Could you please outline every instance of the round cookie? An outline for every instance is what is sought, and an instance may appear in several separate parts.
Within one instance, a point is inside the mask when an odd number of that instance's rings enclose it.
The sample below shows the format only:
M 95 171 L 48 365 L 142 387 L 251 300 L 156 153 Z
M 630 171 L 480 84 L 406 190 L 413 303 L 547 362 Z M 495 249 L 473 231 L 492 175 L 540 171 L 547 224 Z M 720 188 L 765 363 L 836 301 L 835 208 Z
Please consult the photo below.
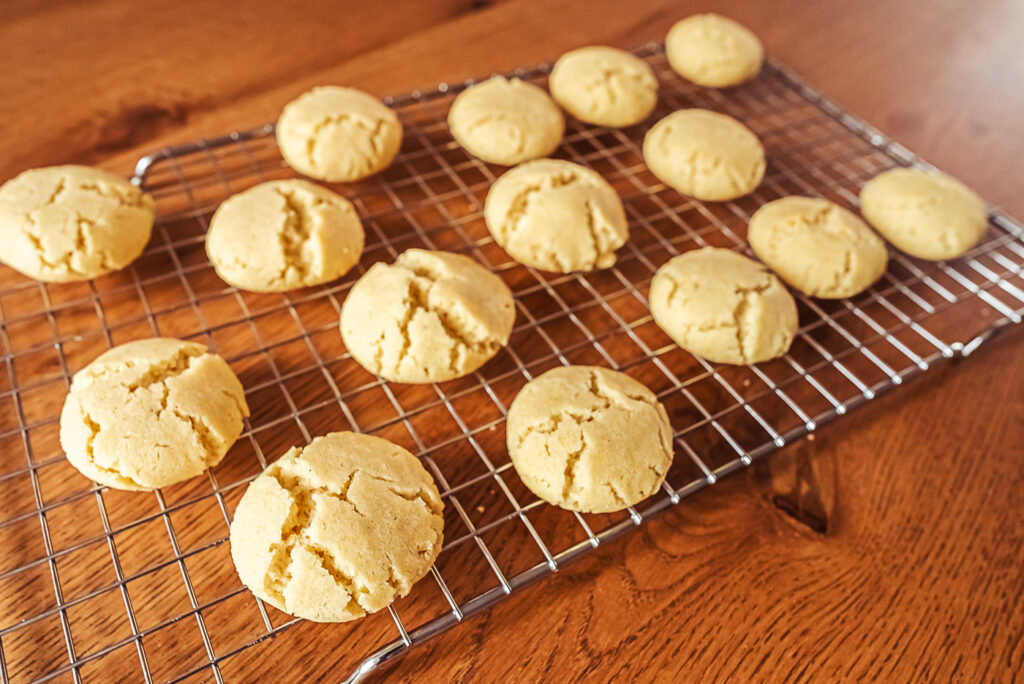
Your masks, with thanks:
M 699 85 L 707 87 L 720 88 L 736 85 L 752 78 L 759 73 L 763 59 L 763 47 L 758 38 L 748 29 L 734 20 L 711 13 L 690 16 L 678 22 L 670 29 L 665 42 L 666 55 L 671 66 L 678 74 Z
M 552 97 L 571 115 L 584 122 L 611 127 L 623 127 L 636 124 L 646 119 L 657 103 L 658 84 L 653 71 L 647 63 L 626 51 L 604 46 L 589 46 L 567 52 L 558 59 L 550 73 L 549 86 Z
M 152 338 L 130 342 L 110 349 L 74 375 L 60 418 L 60 442 L 71 464 L 88 478 L 108 487 L 126 490 L 150 490 L 188 479 L 219 463 L 243 430 L 243 418 L 249 415 L 242 386 L 226 362 L 200 344 L 167 338 Z
M 505 173 L 492 185 L 486 198 L 484 212 L 486 224 L 495 241 L 520 263 L 545 270 L 565 273 L 610 267 L 615 261 L 615 250 L 624 244 L 628 236 L 628 226 L 622 203 L 616 192 L 599 174 L 585 167 L 562 160 L 543 159 L 524 163 Z
M 335 86 L 321 86 L 307 92 L 285 106 L 276 126 L 276 137 L 282 155 L 290 167 L 307 176 L 332 182 L 354 181 L 381 171 L 390 165 L 401 146 L 402 128 L 396 113 L 367 93 L 354 89 Z
M 141 254 L 150 237 L 154 218 L 154 204 L 152 198 L 122 178 L 98 169 L 81 166 L 65 165 L 28 170 L 5 183 L 0 189 L 0 261 L 23 274 L 40 281 L 61 282 L 88 280 L 125 267 Z
M 259 598 L 289 614 L 319 622 L 344 622 L 381 610 L 408 593 L 415 582 L 428 573 L 442 546 L 443 504 L 433 480 L 417 459 L 406 450 L 381 438 L 349 432 L 337 432 L 314 438 L 308 446 L 292 448 L 251 482 L 236 508 L 230 530 L 231 556 L 241 581 Z
M 712 362 L 741 365 L 762 362 L 781 356 L 789 349 L 798 327 L 797 307 L 792 297 L 776 276 L 761 264 L 727 249 L 704 247 L 675 257 L 659 268 L 652 281 L 649 295 L 650 309 L 655 322 L 681 347 Z
M 666 184 L 684 194 L 706 201 L 724 201 L 737 198 L 752 192 L 763 179 L 766 166 L 764 149 L 756 135 L 740 122 L 729 116 L 703 109 L 694 108 L 675 111 L 657 122 L 644 137 L 643 150 L 645 162 L 654 175 Z
M 246 290 L 261 292 L 278 292 L 329 282 L 348 272 L 361 256 L 364 243 L 363 227 L 350 202 L 327 189 L 302 180 L 280 180 L 263 183 L 231 197 L 222 204 L 213 215 L 206 239 L 206 251 L 219 276 L 231 285 Z
M 507 444 L 512 463 L 524 484 L 541 499 L 565 509 L 593 513 L 611 512 L 624 509 L 655 493 L 662 483 L 673 459 L 672 430 L 664 407 L 647 387 L 625 374 L 594 366 L 570 366 L 551 369 L 528 383 L 514 399 L 507 416 Z
M 543 89 L 524 81 L 496 76 L 488 80 L 469 87 L 456 97 L 448 113 L 448 123 L 454 139 L 471 154 L 487 162 L 502 165 L 512 165 L 551 154 L 561 142 L 564 132 L 564 120 L 560 110 Z
M 468 257 L 445 252 L 409 249 L 391 264 L 375 263 L 354 285 L 342 305 L 340 325 L 343 341 L 355 360 L 370 372 L 395 382 L 416 383 L 442 382 L 469 374 L 489 360 L 509 340 L 515 317 L 514 303 L 510 291 L 501 279 Z
M 987 227 L 987 214 L 984 202 L 978 195 L 958 181 L 945 174 L 907 168 L 896 168 L 877 175 L 864 186 L 860 196 L 862 213 L 881 235 L 903 252 L 919 258 L 937 261 L 959 257 L 979 242 Z
M 880 278 L 885 270 L 888 258 L 885 243 L 855 214 L 827 200 L 797 196 L 788 196 L 765 204 L 752 216 L 748 229 L 748 241 L 758 257 L 786 283 L 810 296 L 827 299 L 836 299 L 854 296 L 867 288 Z

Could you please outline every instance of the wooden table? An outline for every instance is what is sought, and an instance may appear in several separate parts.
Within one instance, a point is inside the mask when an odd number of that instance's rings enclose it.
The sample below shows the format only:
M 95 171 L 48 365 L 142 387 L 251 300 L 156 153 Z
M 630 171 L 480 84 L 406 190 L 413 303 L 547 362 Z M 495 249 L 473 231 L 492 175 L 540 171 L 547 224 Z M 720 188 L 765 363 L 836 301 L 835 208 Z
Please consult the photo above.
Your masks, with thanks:
M 1024 363 L 1020 330 L 1010 330 L 963 362 L 945 366 L 696 497 L 632 533 L 411 653 L 386 670 L 389 677 L 433 681 L 630 680 L 739 680 L 1009 681 L 1024 670 L 1024 515 L 1018 498 L 1024 481 Z M 662 38 L 672 22 L 704 7 L 689 1 L 560 0 L 553 2 L 395 1 L 385 11 L 375 3 L 310 0 L 301 14 L 275 2 L 54 2 L 10 1 L 0 7 L 0 131 L 5 132 L 0 179 L 26 168 L 62 162 L 93 163 L 128 175 L 135 158 L 157 147 L 273 120 L 284 102 L 316 83 L 345 83 L 382 95 L 555 58 L 566 49 L 593 42 L 627 47 Z M 1024 216 L 1024 115 L 1024 5 L 1017 0 L 911 2 L 778 0 L 759 4 L 725 0 L 715 10 L 742 21 L 759 34 L 769 51 L 839 102 L 1018 217 Z M 295 628 L 232 659 L 224 673 L 241 682 L 272 670 L 275 679 L 336 678 L 336 654 L 311 647 L 308 628 Z

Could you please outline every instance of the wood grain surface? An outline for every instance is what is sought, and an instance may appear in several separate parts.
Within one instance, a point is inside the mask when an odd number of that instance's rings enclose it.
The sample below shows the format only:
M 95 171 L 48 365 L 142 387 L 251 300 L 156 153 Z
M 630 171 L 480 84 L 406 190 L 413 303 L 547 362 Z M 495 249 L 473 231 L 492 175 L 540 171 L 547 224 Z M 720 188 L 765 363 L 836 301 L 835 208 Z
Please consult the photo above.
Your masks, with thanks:
M 1019 353 L 1022 331 L 1010 329 L 965 360 L 944 366 L 703 493 L 393 663 L 378 677 L 422 681 L 653 681 L 738 680 L 1013 681 L 1024 668 L 1024 513 L 1019 500 L 1024 478 L 1024 357 Z M 273 120 L 285 101 L 316 83 L 343 83 L 384 95 L 555 58 L 566 49 L 594 42 L 628 47 L 662 38 L 673 21 L 710 5 L 686 1 L 557 0 L 552 2 L 440 0 L 381 3 L 271 3 L 138 2 L 103 0 L 88 4 L 16 0 L 0 5 L 0 126 L 5 143 L 0 180 L 29 167 L 61 162 L 93 163 L 127 175 L 138 157 L 162 146 Z M 749 25 L 771 52 L 847 108 L 1019 217 L 1024 216 L 1021 159 L 1024 154 L 1024 5 L 1019 0 L 860 2 L 781 0 L 754 3 L 725 0 L 714 8 Z M 317 648 L 317 625 L 302 624 L 223 662 L 230 681 L 337 679 L 340 654 Z

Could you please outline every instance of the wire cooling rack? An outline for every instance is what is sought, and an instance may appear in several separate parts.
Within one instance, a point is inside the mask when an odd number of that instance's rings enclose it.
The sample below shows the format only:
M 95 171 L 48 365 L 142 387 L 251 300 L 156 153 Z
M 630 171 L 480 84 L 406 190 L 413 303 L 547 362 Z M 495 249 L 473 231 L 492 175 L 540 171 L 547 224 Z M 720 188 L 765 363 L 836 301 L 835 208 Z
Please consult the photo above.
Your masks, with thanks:
M 203 241 L 210 213 L 227 196 L 266 179 L 292 176 L 277 153 L 271 126 L 171 148 L 140 160 L 135 177 L 156 199 L 158 220 L 151 246 L 129 269 L 83 284 L 45 285 L 0 267 L 0 327 L 6 372 L 0 375 L 0 549 L 0 672 L 5 682 L 53 680 L 243 681 L 265 674 L 284 656 L 316 673 L 352 672 L 352 680 L 657 513 L 945 359 L 968 354 L 988 336 L 1024 313 L 1022 228 L 994 209 L 984 243 L 949 264 L 919 262 L 895 251 L 884 279 L 855 299 L 830 302 L 798 297 L 801 328 L 788 356 L 753 367 L 714 366 L 680 350 L 652 323 L 645 296 L 655 268 L 678 253 L 708 244 L 746 251 L 745 223 L 760 204 L 790 193 L 823 196 L 855 209 L 861 183 L 886 168 L 924 162 L 840 109 L 772 60 L 754 82 L 726 91 L 698 89 L 673 74 L 657 44 L 636 51 L 654 67 L 662 87 L 656 118 L 678 108 L 700 106 L 732 114 L 754 130 L 767 147 L 768 173 L 756 193 L 733 202 L 704 205 L 658 183 L 643 164 L 640 147 L 645 125 L 616 131 L 570 123 L 558 155 L 594 168 L 614 185 L 624 199 L 632 233 L 614 268 L 588 274 L 554 275 L 516 264 L 491 240 L 480 213 L 488 186 L 502 170 L 473 159 L 453 142 L 443 121 L 458 84 L 388 99 L 405 124 L 406 140 L 393 168 L 376 178 L 337 188 L 354 202 L 368 232 L 366 252 L 356 272 L 331 285 L 282 294 L 241 293 L 218 280 L 205 256 Z M 324 626 L 295 620 L 256 600 L 237 580 L 226 545 L 231 512 L 249 481 L 288 447 L 330 430 L 368 431 L 400 443 L 419 455 L 437 480 L 445 501 L 445 545 L 434 570 L 391 608 L 354 623 Z M 111 345 L 157 334 L 199 340 L 226 357 L 242 379 L 252 413 L 240 442 L 210 474 L 148 495 L 98 488 L 69 468 L 57 443 L 57 418 L 71 375 Z M 511 468 L 504 444 L 503 415 L 524 382 L 555 365 L 600 364 L 627 372 L 657 391 L 675 426 L 676 461 L 660 494 L 617 515 L 579 515 L 543 504 L 525 489 Z M 509 346 L 473 376 L 437 385 L 388 384 L 362 370 L 345 351 L 337 327 L 340 303 L 358 274 L 412 246 L 468 253 L 500 275 L 516 294 L 517 324 Z M 516 74 L 543 84 L 547 66 Z

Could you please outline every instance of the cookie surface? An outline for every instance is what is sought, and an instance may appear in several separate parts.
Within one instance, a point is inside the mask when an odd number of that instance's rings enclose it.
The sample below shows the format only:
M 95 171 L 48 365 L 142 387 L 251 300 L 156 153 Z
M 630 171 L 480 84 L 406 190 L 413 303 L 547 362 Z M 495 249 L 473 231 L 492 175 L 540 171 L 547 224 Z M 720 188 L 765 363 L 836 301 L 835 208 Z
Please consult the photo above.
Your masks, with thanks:
M 676 256 L 658 269 L 651 283 L 649 299 L 652 316 L 659 327 L 684 349 L 716 363 L 749 364 L 761 362 L 783 355 L 790 347 L 798 326 L 797 307 L 792 297 L 776 276 L 761 264 L 727 249 L 708 247 Z
M 309 177 L 334 182 L 354 181 L 377 173 L 391 164 L 401 145 L 402 127 L 395 112 L 371 95 L 356 89 L 333 86 L 321 86 L 307 92 L 285 106 L 277 123 L 276 134 L 278 145 L 285 160 L 293 169 Z
M 708 201 L 723 201 L 740 197 L 753 191 L 760 183 L 764 175 L 766 166 L 764 149 L 757 137 L 746 126 L 729 116 L 703 109 L 694 108 L 675 111 L 657 122 L 645 136 L 643 147 L 644 160 L 653 174 L 666 184 L 684 194 Z
M 672 432 L 665 409 L 648 388 L 625 374 L 594 366 L 570 366 L 552 369 L 529 382 L 514 399 L 507 416 L 507 445 L 512 462 L 523 483 L 541 499 L 565 509 L 595 513 L 621 510 L 655 493 L 663 481 L 673 459 Z
M 828 299 L 851 297 L 865 290 L 881 277 L 886 268 L 888 257 L 884 241 L 855 214 L 827 200 L 790 195 L 765 204 L 751 217 L 747 237 L 756 255 L 788 284 L 810 296 Z
M 327 189 L 302 180 L 282 180 L 263 183 L 231 197 L 220 205 L 212 217 L 206 239 L 206 251 L 219 276 L 228 283 L 242 289 L 261 292 L 284 291 L 328 282 L 345 274 L 360 258 L 364 243 L 364 230 L 350 202 Z
M 471 154 L 487 162 L 504 165 L 511 165 L 551 154 L 561 142 L 564 132 L 564 121 L 561 111 L 544 90 L 524 81 L 496 76 L 466 89 L 455 98 L 448 113 L 448 125 L 455 140 Z
M 123 490 L 150 490 L 188 479 L 219 463 L 243 430 L 243 418 L 249 415 L 242 386 L 226 362 L 200 344 L 167 338 L 150 338 L 131 342 L 110 349 L 74 375 L 60 418 L 60 442 L 71 464 L 87 477 L 103 485 Z
M 378 437 L 338 431 L 313 439 L 308 446 L 293 448 L 254 479 L 238 503 L 230 529 L 231 555 L 241 581 L 259 598 L 292 615 L 319 622 L 344 622 L 382 609 L 409 592 L 413 584 L 428 572 L 442 547 L 443 505 L 433 480 L 417 459 L 405 449 Z
M 622 203 L 614 189 L 597 173 L 580 165 L 557 159 L 543 159 L 524 163 L 505 173 L 492 185 L 486 198 L 484 212 L 486 224 L 495 241 L 518 262 L 541 269 L 565 273 L 610 267 L 615 261 L 615 250 L 624 244 L 628 236 L 628 227 Z
M 861 210 L 866 219 L 891 243 L 903 252 L 922 259 L 935 260 L 951 259 L 963 254 L 979 242 L 987 227 L 987 212 L 983 200 L 965 185 L 945 174 L 907 168 L 897 168 L 882 173 L 870 180 L 861 191 Z
M 479 368 L 507 343 L 514 323 L 515 311 L 511 292 L 501 279 L 468 257 L 445 252 L 409 249 L 391 264 L 375 263 L 354 285 L 342 305 L 340 325 L 342 337 L 353 358 L 370 372 L 392 381 L 411 383 L 439 382 L 463 376 Z
M 581 121 L 609 127 L 623 127 L 633 125 L 647 118 L 657 103 L 658 84 L 652 69 L 647 63 L 626 51 L 604 46 L 588 46 L 567 52 L 558 59 L 550 73 L 549 86 L 552 97 L 570 114 Z
M 734 20 L 711 13 L 690 16 L 678 22 L 670 29 L 665 42 L 666 55 L 671 66 L 680 75 L 697 84 L 707 87 L 721 88 L 736 85 L 752 78 L 759 73 L 763 59 L 763 47 L 759 39 L 748 29 Z
M 154 204 L 152 198 L 124 179 L 101 170 L 83 166 L 65 165 L 28 170 L 0 186 L 0 261 L 29 277 L 46 282 L 64 282 L 88 280 L 125 267 L 141 254 L 150 237 L 154 219 Z

